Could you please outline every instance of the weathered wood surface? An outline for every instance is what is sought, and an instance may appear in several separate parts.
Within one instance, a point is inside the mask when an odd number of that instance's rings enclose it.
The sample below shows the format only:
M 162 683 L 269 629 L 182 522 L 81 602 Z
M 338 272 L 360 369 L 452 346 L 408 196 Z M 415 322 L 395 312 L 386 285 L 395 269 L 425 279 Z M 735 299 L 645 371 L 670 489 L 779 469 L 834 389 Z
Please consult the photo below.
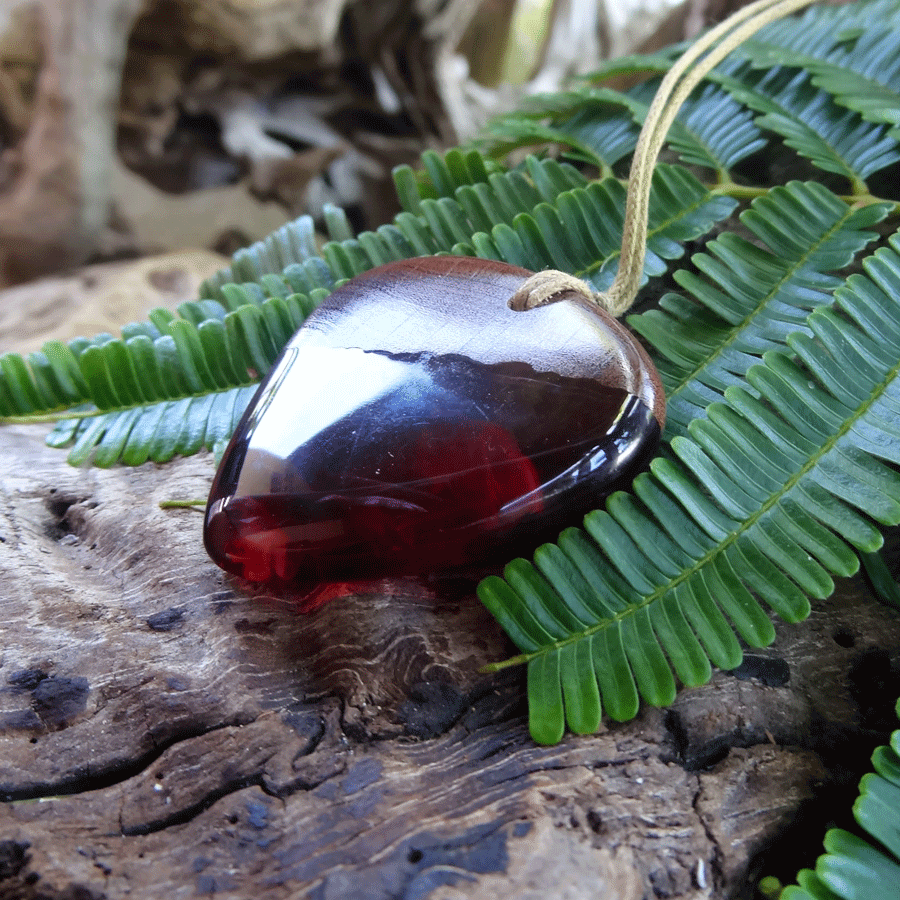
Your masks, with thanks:
M 477 675 L 477 667 L 508 650 L 496 626 L 465 589 L 442 602 L 401 593 L 353 597 L 333 602 L 312 616 L 295 616 L 290 600 L 252 595 L 209 563 L 200 544 L 200 514 L 159 510 L 159 500 L 204 494 L 212 473 L 207 456 L 134 470 L 77 470 L 42 444 L 43 429 L 18 427 L 0 433 L 3 497 L 0 509 L 0 795 L 0 897 L 187 898 L 196 896 L 353 898 L 566 897 L 725 897 L 742 885 L 751 862 L 842 764 L 841 749 L 858 741 L 866 753 L 877 738 L 865 708 L 870 688 L 847 677 L 867 664 L 886 678 L 900 646 L 899 617 L 852 589 L 820 607 L 805 625 L 780 628 L 778 643 L 761 655 L 786 661 L 791 679 L 780 688 L 719 673 L 708 687 L 683 693 L 670 713 L 646 709 L 636 721 L 549 748 L 534 747 L 526 734 L 521 673 L 495 679 Z
M 228 263 L 228 258 L 207 250 L 186 250 L 128 261 L 90 265 L 57 277 L 43 279 L 0 292 L 0 353 L 11 352 L 26 354 L 38 348 L 47 340 L 67 340 L 80 335 L 93 335 L 103 332 L 118 334 L 124 322 L 145 321 L 153 308 L 163 306 L 174 310 L 180 303 L 196 299 L 200 284 Z
M 739 896 L 753 867 L 786 874 L 813 860 L 829 817 L 847 807 L 868 754 L 891 728 L 900 652 L 900 615 L 871 601 L 858 583 L 847 584 L 800 626 L 779 626 L 776 645 L 753 655 L 750 681 L 719 672 L 708 687 L 682 692 L 671 711 L 647 709 L 632 724 L 607 723 L 595 737 L 568 737 L 556 748 L 535 747 L 527 735 L 522 671 L 482 677 L 479 666 L 512 650 L 463 582 L 423 591 L 401 583 L 332 602 L 313 615 L 297 616 L 292 599 L 255 594 L 217 569 L 202 551 L 199 512 L 160 510 L 159 500 L 205 495 L 213 472 L 209 456 L 131 470 L 72 469 L 61 452 L 44 447 L 42 426 L 0 429 L 0 900 L 177 900 L 198 897 L 339 900 L 459 900 L 463 898 L 722 898 Z M 7 316 L 8 333 L 0 323 L 0 347 L 15 340 L 17 316 Z M 39 289 L 30 300 L 19 289 L 15 302 L 47 309 Z

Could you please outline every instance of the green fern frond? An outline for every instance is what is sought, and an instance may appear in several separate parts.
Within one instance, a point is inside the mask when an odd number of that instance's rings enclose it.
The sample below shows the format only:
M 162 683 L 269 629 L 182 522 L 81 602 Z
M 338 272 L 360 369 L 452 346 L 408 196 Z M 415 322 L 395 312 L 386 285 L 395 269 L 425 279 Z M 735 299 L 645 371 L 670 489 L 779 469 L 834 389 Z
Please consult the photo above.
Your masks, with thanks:
M 433 192 L 415 180 L 410 170 L 402 167 L 396 174 L 398 190 L 408 207 L 396 217 L 393 225 L 340 242 L 330 242 L 320 251 L 336 280 L 350 278 L 391 259 L 450 252 L 500 260 L 534 269 L 559 267 L 580 275 L 599 287 L 606 286 L 615 274 L 624 212 L 624 190 L 615 178 L 591 183 L 573 167 L 553 161 L 527 157 L 523 171 L 494 173 L 465 184 L 463 172 L 452 172 L 447 162 L 432 154 L 429 175 L 441 185 L 440 191 L 453 189 L 453 196 L 426 196 Z M 704 234 L 715 223 L 728 216 L 736 203 L 729 198 L 714 195 L 684 169 L 660 166 L 654 178 L 647 276 L 663 274 L 666 260 L 682 255 L 684 242 Z
M 488 173 L 485 164 L 479 167 L 469 160 L 464 169 L 460 164 L 454 167 L 434 153 L 428 155 L 430 176 L 441 188 L 434 187 L 430 181 L 419 181 L 409 167 L 399 167 L 395 174 L 395 181 L 406 208 L 395 217 L 394 223 L 341 242 L 331 241 L 322 248 L 322 256 L 336 279 L 348 279 L 384 262 L 413 256 L 455 252 L 455 248 L 481 230 L 489 230 L 500 224 L 509 225 L 521 214 L 526 214 L 542 203 L 553 202 L 563 192 L 584 187 L 588 181 L 575 168 L 550 160 L 540 161 L 532 157 L 526 160 L 526 172 L 515 171 Z M 446 155 L 449 159 L 473 157 L 456 151 Z M 437 195 L 452 188 L 453 196 Z
M 813 338 L 796 331 L 786 341 L 803 366 L 783 351 L 770 351 L 747 374 L 748 386 L 726 388 L 723 402 L 707 406 L 707 419 L 691 422 L 687 436 L 672 439 L 673 455 L 658 458 L 633 484 L 633 494 L 618 493 L 584 520 L 585 529 L 570 528 L 534 553 L 534 562 L 515 560 L 504 569 L 504 578 L 491 577 L 480 583 L 477 594 L 524 653 L 514 661 L 528 662 L 530 725 L 534 740 L 548 744 L 559 740 L 566 725 L 577 734 L 597 729 L 602 704 L 613 719 L 634 716 L 639 696 L 654 706 L 673 701 L 677 682 L 696 686 L 709 678 L 710 665 L 731 669 L 742 659 L 738 636 L 751 647 L 766 646 L 775 634 L 760 600 L 789 623 L 808 615 L 809 597 L 822 598 L 833 592 L 832 576 L 852 575 L 859 567 L 855 548 L 872 552 L 883 540 L 876 523 L 900 523 L 900 475 L 886 463 L 900 463 L 900 365 L 895 348 L 900 345 L 900 235 L 894 235 L 891 248 L 882 248 L 866 261 L 866 275 L 856 276 L 835 292 L 835 309 L 816 308 L 806 320 Z
M 0 416 L 13 421 L 37 416 L 91 418 L 79 431 L 66 431 L 76 442 L 69 459 L 81 463 L 96 447 L 98 464 L 162 458 L 210 444 L 167 430 L 153 432 L 153 449 L 127 437 L 146 433 L 156 414 L 155 406 L 166 401 L 196 400 L 176 408 L 190 418 L 190 434 L 202 434 L 218 407 L 208 405 L 207 396 L 253 383 L 266 373 L 295 330 L 331 289 L 325 286 L 304 294 L 297 289 L 312 282 L 310 273 L 320 273 L 318 283 L 330 286 L 387 261 L 443 252 L 468 253 L 538 268 L 549 266 L 579 272 L 599 286 L 608 284 L 616 272 L 625 192 L 616 179 L 591 184 L 573 167 L 550 160 L 526 159 L 525 170 L 488 174 L 488 167 L 457 151 L 442 157 L 430 155 L 429 176 L 456 196 L 432 198 L 428 183 L 418 184 L 413 199 L 408 174 L 397 174 L 418 214 L 404 210 L 392 225 L 323 245 L 320 256 L 298 260 L 312 249 L 308 221 L 300 219 L 238 258 L 229 276 L 254 274 L 256 280 L 237 284 L 214 278 L 200 300 L 180 305 L 177 314 L 164 309 L 152 310 L 149 322 L 127 325 L 121 338 L 101 334 L 92 340 L 49 345 L 27 359 L 9 354 L 0 357 Z M 646 276 L 660 275 L 667 261 L 682 255 L 685 242 L 700 236 L 732 211 L 735 201 L 714 195 L 685 170 L 662 166 L 655 176 Z M 346 234 L 346 218 L 332 210 L 331 233 Z M 277 273 L 263 270 L 281 267 L 289 258 L 294 260 Z M 171 444 L 163 446 L 160 435 L 167 435 Z
M 865 775 L 860 782 L 860 794 L 853 807 L 854 817 L 861 828 L 873 841 L 867 840 L 842 829 L 832 829 L 827 832 L 824 841 L 826 853 L 817 860 L 815 870 L 801 870 L 797 877 L 797 884 L 784 888 L 780 900 L 867 900 L 900 896 L 900 729 L 891 735 L 890 745 L 878 747 L 872 755 L 873 772 Z M 900 701 L 896 711 L 900 717 Z
M 587 180 L 573 168 L 553 161 L 528 160 L 528 174 L 498 171 L 499 166 L 474 151 L 449 150 L 443 157 L 431 150 L 423 154 L 424 173 L 416 173 L 408 166 L 397 167 L 394 181 L 404 210 L 392 223 L 355 236 L 342 210 L 329 206 L 324 213 L 330 240 L 318 248 L 312 219 L 306 215 L 282 227 L 267 238 L 235 254 L 234 262 L 201 285 L 201 302 L 181 306 L 178 313 L 196 324 L 209 317 L 221 317 L 225 311 L 208 305 L 217 302 L 232 311 L 248 303 L 258 305 L 268 298 L 332 290 L 339 281 L 349 279 L 372 267 L 395 260 L 449 251 L 462 238 L 470 238 L 474 230 L 513 220 L 516 215 L 571 188 L 585 186 Z
M 394 181 L 401 207 L 408 212 L 415 214 L 420 212 L 420 202 L 424 199 L 438 199 L 442 197 L 454 197 L 460 187 L 486 183 L 491 174 L 498 174 L 502 169 L 495 161 L 487 160 L 477 151 L 471 150 L 467 152 L 457 149 L 452 149 L 442 156 L 434 151 L 425 151 L 421 156 L 422 168 L 418 173 L 405 164 L 394 169 Z
M 674 277 L 690 294 L 690 299 L 671 293 L 661 299 L 659 309 L 628 318 L 629 325 L 645 338 L 657 354 L 656 362 L 667 394 L 667 435 L 685 434 L 690 421 L 701 416 L 710 402 L 721 399 L 727 386 L 740 384 L 750 366 L 758 362 L 765 351 L 784 346 L 789 333 L 808 330 L 805 317 L 817 306 L 831 302 L 831 295 L 842 279 L 828 273 L 842 270 L 877 234 L 869 229 L 888 214 L 890 207 L 880 203 L 854 210 L 820 184 L 796 182 L 770 190 L 741 215 L 741 222 L 758 241 L 752 242 L 729 232 L 706 245 L 706 252 L 695 255 L 692 260 L 703 276 L 681 269 Z
M 0 416 L 12 418 L 59 413 L 90 403 L 79 417 L 126 410 L 161 401 L 194 397 L 252 383 L 267 371 L 288 338 L 328 293 L 320 289 L 310 296 L 298 294 L 240 303 L 238 296 L 246 301 L 252 294 L 234 285 L 225 287 L 235 307 L 230 313 L 218 305 L 221 318 L 207 305 L 208 316 L 197 323 L 160 308 L 151 312 L 151 322 L 125 328 L 121 339 L 106 334 L 91 341 L 50 342 L 26 358 L 9 353 L 0 357 Z
M 897 19 L 900 9 L 897 0 L 879 0 L 836 10 L 815 8 L 798 17 L 771 24 L 743 46 L 737 56 L 712 76 L 732 94 L 731 102 L 708 86 L 687 101 L 670 132 L 667 143 L 687 163 L 713 168 L 727 181 L 730 168 L 763 145 L 758 126 L 775 133 L 820 168 L 848 177 L 856 190 L 869 175 L 897 162 L 896 127 L 900 121 L 900 31 L 882 23 Z M 648 83 L 621 93 L 593 86 L 532 99 L 520 110 L 489 125 L 487 146 L 498 152 L 545 143 L 559 144 L 570 158 L 598 166 L 604 174 L 632 148 L 635 132 L 628 119 L 641 123 L 656 83 Z M 665 72 L 671 60 L 665 53 L 646 58 L 645 72 Z M 623 72 L 642 71 L 639 57 L 622 62 Z M 615 63 L 595 74 L 599 78 L 620 71 Z M 765 72 L 753 73 L 741 56 Z M 753 124 L 748 108 L 763 114 Z
M 0 358 L 0 407 L 7 416 L 22 416 L 50 410 L 65 409 L 84 400 L 87 394 L 88 387 L 78 363 L 78 356 L 87 342 L 73 342 L 75 346 L 53 341 L 45 344 L 41 352 L 34 352 L 24 358 L 15 354 L 3 354 Z
M 51 447 L 72 446 L 68 460 L 75 466 L 89 461 L 104 468 L 119 462 L 136 466 L 148 461 L 165 462 L 177 455 L 188 455 L 211 448 L 231 435 L 259 380 L 268 371 L 284 344 L 328 292 L 321 290 L 310 296 L 296 294 L 240 304 L 251 293 L 234 286 L 223 286 L 236 309 L 203 319 L 198 324 L 161 309 L 151 313 L 152 322 L 125 328 L 121 340 L 108 336 L 102 341 L 49 342 L 40 353 L 23 358 L 8 353 L 0 358 L 0 415 L 14 420 L 49 414 L 60 421 L 46 440 Z
M 837 48 L 847 45 L 852 46 L 862 34 L 873 30 L 880 31 L 885 23 L 895 19 L 900 12 L 899 0 L 871 0 L 871 2 L 851 4 L 839 7 L 820 6 L 808 9 L 798 15 L 770 23 L 741 45 L 735 55 L 751 60 L 757 68 L 785 65 L 803 68 L 828 59 Z
M 67 420 L 57 425 L 47 439 L 48 445 L 61 448 L 72 445 L 68 459 L 72 465 L 80 465 L 90 461 L 98 467 L 108 467 L 120 462 L 134 467 L 149 461 L 160 463 L 167 462 L 177 455 L 189 456 L 204 448 L 211 450 L 218 444 L 229 439 L 256 389 L 256 384 L 172 401 L 163 401 L 107 413 L 97 417 Z
M 333 289 L 333 276 L 318 255 L 314 223 L 310 216 L 303 216 L 284 225 L 262 240 L 249 247 L 236 252 L 230 265 L 203 282 L 199 290 L 200 299 L 222 300 L 222 287 L 227 284 L 247 282 L 252 283 L 258 282 L 263 275 L 283 275 L 290 281 L 293 293 L 311 293 L 315 289 Z
M 639 130 L 636 120 L 640 111 L 646 112 L 646 104 L 632 100 L 628 95 L 604 88 L 585 87 L 578 90 L 530 97 L 521 110 L 509 115 L 497 117 L 488 124 L 479 143 L 495 155 L 536 145 L 557 144 L 564 148 L 566 158 L 596 166 L 604 176 L 609 175 L 614 165 L 635 149 Z
M 900 161 L 900 148 L 895 140 L 886 133 L 886 128 L 868 123 L 856 112 L 840 108 L 828 93 L 816 88 L 806 72 L 793 73 L 789 70 L 774 68 L 755 75 L 748 69 L 740 70 L 734 75 L 719 73 L 712 76 L 737 99 L 762 114 L 756 120 L 757 125 L 782 137 L 786 144 L 811 161 L 820 169 L 846 177 L 857 191 L 871 174 Z
M 710 168 L 718 172 L 723 180 L 730 177 L 729 172 L 736 164 L 764 147 L 767 142 L 751 113 L 731 96 L 716 85 L 710 84 L 702 88 L 683 105 L 669 135 L 668 143 L 684 163 Z
M 896 0 L 885 0 L 869 5 L 856 5 L 849 13 L 817 11 L 804 15 L 805 22 L 784 21 L 775 23 L 742 47 L 740 53 L 758 67 L 767 68 L 774 64 L 801 68 L 813 74 L 813 83 L 834 97 L 836 102 L 861 114 L 866 121 L 897 127 L 900 123 L 900 36 L 895 26 L 888 23 L 900 13 Z
M 644 77 L 648 78 L 666 73 L 674 62 L 687 47 L 688 43 L 680 43 L 663 48 L 656 52 L 643 54 L 630 54 L 608 60 L 581 77 L 583 81 L 595 83 L 620 77 L 633 78 Z
M 639 129 L 647 114 L 657 83 L 653 81 L 623 94 L 604 88 L 585 87 L 580 90 L 532 98 L 523 111 L 493 121 L 486 132 L 492 152 L 503 152 L 540 143 L 555 143 L 564 147 L 567 158 L 597 166 L 605 175 L 621 159 L 634 150 Z M 735 164 L 763 147 L 766 142 L 748 110 L 716 85 L 707 85 L 682 106 L 669 134 L 668 144 L 685 163 L 713 169 L 724 178 Z
M 310 219 L 303 217 L 238 255 L 233 266 L 206 283 L 202 299 L 180 305 L 177 314 L 162 308 L 151 311 L 149 322 L 126 325 L 120 339 L 108 334 L 63 343 L 51 342 L 26 358 L 13 354 L 0 355 L 0 417 L 11 418 L 59 413 L 88 402 L 98 411 L 122 410 L 139 404 L 186 397 L 246 384 L 263 376 L 292 333 L 338 281 L 385 260 L 377 256 L 384 251 L 386 258 L 406 258 L 419 252 L 395 225 L 351 239 L 324 245 L 326 259 L 318 256 L 300 260 L 313 249 Z M 537 163 L 529 165 L 533 180 L 514 172 L 498 178 L 466 206 L 504 222 L 566 189 L 587 183 L 575 170 L 552 161 Z M 451 249 L 456 236 L 443 230 L 454 214 L 467 222 L 466 237 L 472 235 L 463 205 L 456 204 L 449 215 L 445 204 L 438 213 L 427 216 L 400 222 L 416 240 L 429 242 L 425 253 Z M 324 285 L 307 293 L 300 291 L 310 271 L 324 273 L 317 281 Z M 233 284 L 227 278 L 251 277 L 256 280 Z M 437 236 L 429 231 L 429 217 Z
M 892 133 L 896 138 L 900 135 L 900 93 L 900 35 L 895 28 L 888 27 L 881 32 L 871 31 L 863 33 L 852 49 L 838 48 L 827 61 L 813 63 L 809 69 L 815 73 L 813 81 L 819 87 L 831 93 L 840 104 L 858 112 L 868 121 L 893 126 Z
M 618 266 L 625 201 L 624 188 L 613 178 L 559 194 L 554 203 L 539 203 L 531 213 L 517 215 L 509 226 L 502 222 L 486 233 L 474 234 L 470 243 L 453 246 L 453 253 L 490 258 L 537 270 L 544 268 L 561 269 L 577 275 L 599 291 L 610 285 Z M 644 278 L 661 275 L 667 268 L 666 260 L 683 256 L 685 242 L 706 233 L 713 224 L 727 217 L 737 204 L 729 198 L 713 195 L 685 169 L 661 165 L 655 170 L 651 192 L 651 213 L 648 228 Z

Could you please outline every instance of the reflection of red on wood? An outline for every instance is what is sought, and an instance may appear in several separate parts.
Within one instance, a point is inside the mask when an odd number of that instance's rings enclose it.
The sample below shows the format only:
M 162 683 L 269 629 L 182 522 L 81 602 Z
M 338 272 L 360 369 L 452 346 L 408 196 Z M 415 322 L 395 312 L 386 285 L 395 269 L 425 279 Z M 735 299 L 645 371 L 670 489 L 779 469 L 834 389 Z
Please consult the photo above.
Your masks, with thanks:
M 412 576 L 399 578 L 360 580 L 337 582 L 324 582 L 297 597 L 297 611 L 305 614 L 313 612 L 332 600 L 374 594 L 386 597 L 404 596 L 424 600 L 432 600 L 438 596 L 437 592 L 427 584 L 425 578 Z

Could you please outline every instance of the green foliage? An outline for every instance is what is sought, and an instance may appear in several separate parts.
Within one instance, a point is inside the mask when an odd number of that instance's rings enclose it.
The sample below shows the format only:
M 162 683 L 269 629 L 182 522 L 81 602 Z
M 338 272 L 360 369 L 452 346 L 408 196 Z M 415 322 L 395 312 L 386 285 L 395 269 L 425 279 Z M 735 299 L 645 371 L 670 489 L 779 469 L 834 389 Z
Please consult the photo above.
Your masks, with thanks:
M 398 194 L 407 207 L 391 224 L 352 238 L 344 214 L 331 209 L 328 224 L 335 239 L 325 244 L 319 256 L 305 258 L 314 246 L 311 220 L 305 216 L 242 253 L 226 271 L 203 283 L 200 300 L 180 305 L 177 315 L 161 308 L 153 311 L 148 322 L 126 326 L 120 339 L 101 334 L 90 341 L 53 342 L 25 358 L 10 353 L 0 357 L 0 416 L 19 420 L 61 413 L 65 420 L 49 437 L 54 447 L 74 442 L 69 461 L 104 466 L 166 460 L 213 446 L 233 429 L 252 392 L 241 389 L 264 376 L 294 331 L 336 284 L 387 261 L 437 253 L 480 256 L 536 268 L 565 268 L 601 288 L 612 282 L 617 266 L 626 191 L 614 177 L 591 183 L 571 165 L 530 157 L 523 171 L 497 171 L 476 152 L 452 151 L 442 158 L 433 152 L 423 156 L 434 185 L 422 186 L 410 168 L 397 171 Z M 736 201 L 713 194 L 685 169 L 662 165 L 654 176 L 645 276 L 663 275 L 669 260 L 683 256 L 685 242 L 700 237 L 732 211 Z M 187 417 L 183 430 L 171 424 L 174 414 Z M 231 278 L 255 279 L 236 284 Z
M 293 292 L 308 294 L 319 288 L 331 289 L 334 285 L 334 275 L 318 256 L 314 224 L 310 217 L 304 216 L 295 221 L 287 224 L 250 248 L 239 250 L 234 256 L 231 264 L 203 283 L 200 290 L 200 297 L 216 300 L 223 300 L 222 287 L 230 284 L 259 282 L 264 276 L 283 274 Z
M 856 255 L 880 236 L 875 225 L 898 212 L 897 197 L 879 203 L 867 183 L 878 172 L 898 172 L 898 145 L 887 115 L 861 115 L 861 104 L 849 101 L 860 72 L 875 72 L 860 48 L 877 47 L 884 90 L 900 87 L 895 65 L 882 51 L 897 41 L 881 32 L 900 15 L 897 2 L 806 12 L 801 21 L 772 25 L 710 76 L 715 83 L 682 108 L 668 145 L 685 162 L 714 171 L 724 191 L 741 195 L 733 182 L 746 178 L 745 160 L 771 158 L 774 148 L 758 153 L 765 132 L 778 136 L 799 158 L 777 151 L 780 170 L 806 174 L 805 158 L 830 187 L 851 189 L 844 199 L 817 181 L 793 181 L 763 191 L 739 217 L 743 231 L 730 227 L 673 276 L 685 292 L 664 294 L 656 309 L 628 319 L 652 348 L 668 397 L 667 445 L 646 475 L 558 539 L 479 585 L 479 595 L 523 653 L 513 661 L 527 663 L 531 731 L 537 741 L 558 741 L 567 725 L 575 733 L 596 730 L 603 707 L 612 719 L 635 716 L 640 700 L 662 706 L 672 701 L 678 683 L 695 686 L 708 680 L 712 665 L 730 669 L 741 660 L 740 642 L 762 647 L 775 635 L 762 603 L 789 622 L 806 616 L 808 600 L 833 591 L 833 577 L 855 573 L 861 557 L 874 572 L 881 525 L 899 521 L 900 485 L 893 469 L 900 426 L 895 377 L 900 358 L 900 334 L 895 335 L 900 295 L 898 236 L 863 262 L 866 276 L 845 276 Z M 620 158 L 626 116 L 642 122 L 653 90 L 641 84 L 620 97 L 591 83 L 578 90 L 533 101 L 524 114 L 499 121 L 493 131 L 500 148 L 536 146 L 549 137 L 574 158 L 606 170 Z M 653 78 L 665 67 L 666 56 L 656 55 L 644 70 Z
M 22 421 L 65 410 L 47 440 L 52 447 L 73 445 L 68 459 L 73 465 L 90 461 L 99 466 L 168 461 L 178 454 L 190 455 L 228 438 L 251 397 L 258 377 L 268 371 L 286 341 L 328 292 L 318 288 L 310 294 L 291 293 L 290 276 L 263 275 L 260 284 L 221 286 L 221 302 L 207 299 L 181 305 L 178 316 L 163 308 L 152 311 L 149 322 L 127 326 L 119 339 L 103 334 L 90 341 L 50 342 L 24 359 L 11 353 L 0 357 L 0 408 L 5 416 Z
M 865 839 L 842 829 L 833 828 L 827 832 L 824 841 L 826 853 L 817 860 L 815 870 L 805 869 L 798 873 L 797 884 L 784 889 L 780 895 L 783 900 L 870 900 L 874 898 L 892 898 L 900 896 L 900 823 L 897 818 L 900 807 L 900 729 L 892 734 L 889 746 L 878 747 L 872 755 L 873 772 L 865 775 L 860 782 L 860 792 L 852 810 L 857 823 L 870 839 Z M 900 716 L 900 701 L 896 709 Z
M 859 112 L 865 121 L 893 126 L 893 136 L 897 137 L 897 126 L 900 122 L 900 34 L 895 27 L 896 6 L 889 0 L 878 0 L 869 4 L 857 4 L 848 12 L 811 9 L 802 16 L 799 24 L 784 20 L 771 26 L 745 44 L 739 52 L 757 67 L 769 68 L 775 63 L 811 72 L 814 85 L 831 95 L 840 106 Z
M 631 718 L 637 711 L 639 696 L 654 706 L 673 702 L 677 679 L 686 686 L 705 683 L 711 664 L 727 670 L 741 663 L 739 637 L 750 647 L 766 646 L 775 636 L 761 600 L 786 621 L 799 621 L 808 614 L 808 597 L 823 598 L 833 591 L 832 575 L 851 576 L 859 565 L 854 548 L 871 552 L 882 545 L 877 523 L 900 524 L 900 475 L 886 463 L 900 463 L 900 379 L 900 237 L 865 260 L 866 275 L 854 275 L 834 293 L 834 307 L 818 307 L 806 317 L 805 327 L 786 334 L 787 351 L 769 350 L 747 368 L 742 384 L 717 383 L 722 399 L 705 406 L 705 417 L 695 417 L 633 486 L 633 494 L 619 493 L 584 519 L 584 530 L 572 527 L 536 551 L 533 561 L 513 560 L 500 578 L 490 577 L 479 585 L 479 595 L 520 649 L 528 666 L 531 732 L 538 742 L 557 742 L 566 725 L 578 734 L 598 728 L 602 702 L 612 718 Z M 692 391 L 695 402 L 703 401 L 701 390 Z
M 782 347 L 792 332 L 810 333 L 806 318 L 813 309 L 831 303 L 832 293 L 843 279 L 828 273 L 842 270 L 877 234 L 870 229 L 890 211 L 886 204 L 874 204 L 854 209 L 817 183 L 792 182 L 758 197 L 739 219 L 754 241 L 728 231 L 706 245 L 706 252 L 695 254 L 691 261 L 699 272 L 680 270 L 674 277 L 688 294 L 668 293 L 661 298 L 658 309 L 629 318 L 629 324 L 653 346 L 668 399 L 667 436 L 684 435 L 691 421 L 704 416 L 707 404 L 720 398 L 728 386 L 741 384 L 749 368 L 768 350 Z
M 868 176 L 895 163 L 900 159 L 896 141 L 886 134 L 886 128 L 873 128 L 851 109 L 842 108 L 830 95 L 818 89 L 806 70 L 797 72 L 780 68 L 767 70 L 761 75 L 745 67 L 738 77 L 720 74 L 716 77 L 732 94 L 762 115 L 755 120 L 757 125 L 782 137 L 787 145 L 809 159 L 820 169 L 843 176 L 853 184 L 862 183 Z

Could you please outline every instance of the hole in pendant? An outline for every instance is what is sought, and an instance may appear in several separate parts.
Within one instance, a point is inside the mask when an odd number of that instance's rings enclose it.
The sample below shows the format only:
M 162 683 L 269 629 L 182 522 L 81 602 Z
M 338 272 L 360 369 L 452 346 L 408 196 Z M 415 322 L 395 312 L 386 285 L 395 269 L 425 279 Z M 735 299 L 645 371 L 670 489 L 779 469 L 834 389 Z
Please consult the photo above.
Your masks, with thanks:
M 534 274 L 525 280 L 508 302 L 508 307 L 516 312 L 520 312 L 568 299 L 582 298 L 594 302 L 594 296 L 587 285 L 576 277 L 560 271 L 544 270 Z

